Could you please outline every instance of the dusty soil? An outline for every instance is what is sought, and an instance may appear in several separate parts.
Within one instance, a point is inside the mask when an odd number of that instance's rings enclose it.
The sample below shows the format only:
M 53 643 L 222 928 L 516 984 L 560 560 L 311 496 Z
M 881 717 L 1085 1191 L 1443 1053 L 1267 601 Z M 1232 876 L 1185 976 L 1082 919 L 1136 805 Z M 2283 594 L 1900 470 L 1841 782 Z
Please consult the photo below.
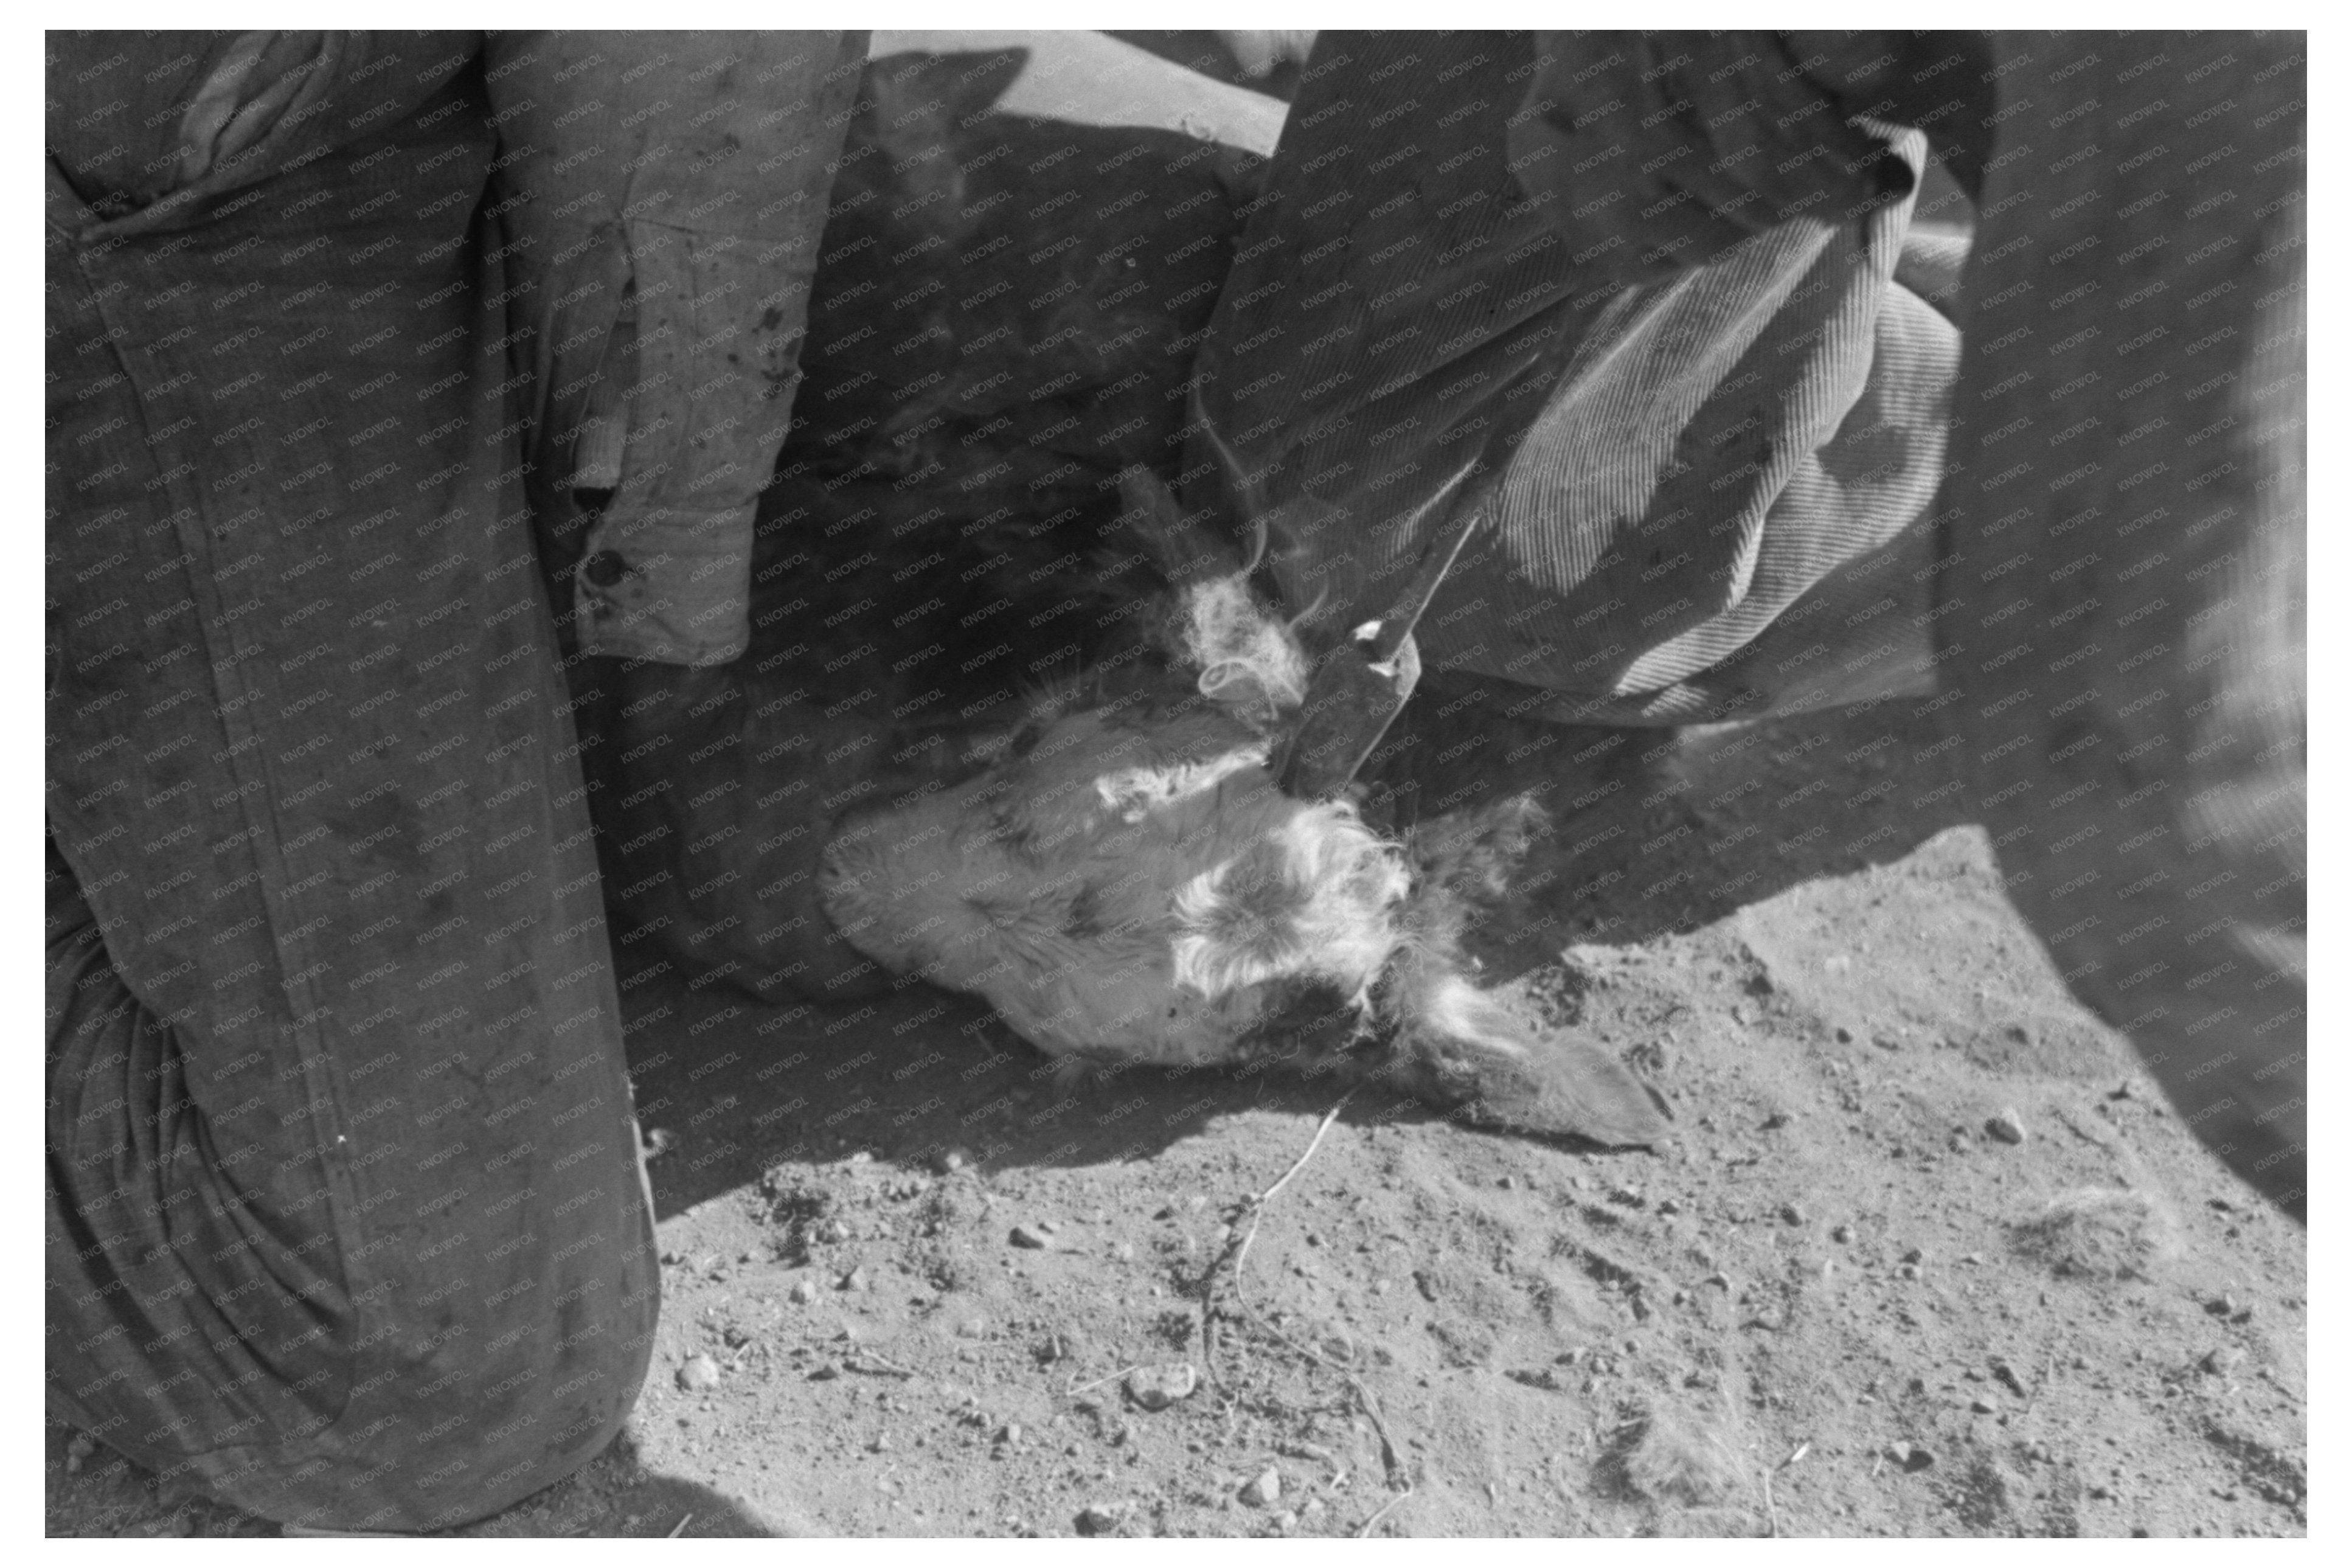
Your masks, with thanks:
M 1271 1076 L 1117 1074 L 1071 1085 L 971 1005 L 922 988 L 856 1010 L 761 1006 L 722 985 L 623 966 L 643 1116 L 667 1146 L 655 1163 L 666 1310 L 652 1373 L 626 1436 L 579 1477 L 462 1534 L 1448 1534 L 2294 1535 L 2306 1525 L 2305 1237 L 2221 1170 L 2169 1111 L 2119 1038 L 2074 1004 L 2008 905 L 1928 704 L 1892 704 L 1674 741 L 1639 786 L 1561 823 L 1528 934 L 1554 956 L 1526 982 L 1556 1020 L 1616 1047 L 1664 1094 L 1679 1131 L 1654 1152 L 1559 1146 L 1471 1129 L 1379 1092 Z M 271 1533 L 274 1526 L 153 1488 L 152 1480 L 49 1430 L 47 1520 L 52 1534 Z M 1170 1363 L 1192 1369 L 1195 1392 L 1157 1410 L 1134 1393 Z

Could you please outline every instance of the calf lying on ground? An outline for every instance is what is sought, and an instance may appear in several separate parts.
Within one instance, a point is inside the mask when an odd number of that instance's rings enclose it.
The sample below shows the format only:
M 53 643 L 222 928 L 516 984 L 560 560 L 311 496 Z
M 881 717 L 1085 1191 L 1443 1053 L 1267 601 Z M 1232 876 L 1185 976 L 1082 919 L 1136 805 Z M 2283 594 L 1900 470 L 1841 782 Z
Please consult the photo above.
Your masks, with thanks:
M 892 970 L 986 998 L 1014 1030 L 1046 1053 L 1082 1061 L 1195 1066 L 1289 1057 L 1303 1069 L 1383 1073 L 1417 1094 L 1522 1130 L 1570 1132 L 1616 1144 L 1652 1142 L 1664 1123 L 1640 1081 L 1601 1047 L 1538 1026 L 1502 996 L 1477 985 L 1460 942 L 1465 923 L 1507 898 L 1508 876 L 1542 814 L 1524 799 L 1433 819 L 1402 840 L 1376 832 L 1350 801 L 1306 801 L 1282 793 L 1269 768 L 1302 715 L 1310 663 L 1293 629 L 1255 600 L 1242 563 L 1213 575 L 1188 574 L 1174 557 L 1202 558 L 1197 539 L 1171 548 L 1175 507 L 1134 476 L 1128 515 L 1178 582 L 1160 621 L 1168 672 L 1066 690 L 1041 703 L 1002 756 L 978 776 L 845 816 L 828 846 L 819 880 L 823 907 L 847 942 Z

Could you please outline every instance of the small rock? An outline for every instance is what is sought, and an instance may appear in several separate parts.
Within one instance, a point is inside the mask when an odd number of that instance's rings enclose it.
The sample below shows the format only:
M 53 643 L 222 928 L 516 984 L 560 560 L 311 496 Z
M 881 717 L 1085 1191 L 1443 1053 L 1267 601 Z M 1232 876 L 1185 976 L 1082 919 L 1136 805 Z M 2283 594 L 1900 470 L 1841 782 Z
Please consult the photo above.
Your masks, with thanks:
M 1282 1494 L 1282 1485 L 1279 1471 L 1270 1466 L 1242 1487 L 1236 1495 L 1243 1503 L 1255 1507 L 1267 1507 L 1279 1500 Z
M 1076 1516 L 1076 1526 L 1081 1533 L 1089 1536 L 1110 1534 L 1118 1530 L 1122 1515 L 1122 1510 L 1118 1505 L 1098 1502 L 1087 1505 Z
M 1921 1276 L 1920 1265 L 1915 1263 L 1904 1263 L 1898 1268 L 1898 1275 L 1905 1279 L 1918 1279 Z
M 988 1331 L 988 1321 L 983 1317 L 976 1315 L 961 1320 L 956 1323 L 954 1332 L 960 1337 L 969 1339 L 978 1339 L 985 1336 Z
M 1716 1286 L 1728 1292 L 1731 1289 L 1732 1283 L 1727 1274 L 1719 1271 L 1709 1274 L 1703 1279 L 1702 1284 Z
M 1137 1249 L 1131 1242 L 1120 1241 L 1112 1246 L 1109 1255 L 1115 1261 L 1132 1262 L 1137 1256 Z
M 1906 1250 L 1901 1256 L 1900 1262 L 1915 1265 L 1924 1262 L 1924 1250 L 1915 1247 Z
M 827 1361 L 819 1363 L 808 1373 L 808 1381 L 831 1381 L 838 1378 L 841 1374 L 841 1369 L 835 1362 Z
M 1925 1447 L 1902 1441 L 1897 1441 L 1888 1446 L 1886 1457 L 1907 1472 L 1916 1472 L 1930 1467 L 1935 1462 L 1932 1453 Z
M 2005 1108 L 1985 1122 L 1985 1131 L 1996 1141 L 2011 1145 L 2022 1144 L 2026 1137 L 2024 1123 L 2019 1112 L 2014 1108 Z
M 1793 1226 L 1804 1224 L 1807 1216 L 1801 1207 L 1794 1203 L 1783 1205 L 1780 1211 L 1780 1216 L 1784 1223 Z
M 869 1450 L 876 1453 L 883 1453 L 891 1451 L 893 1445 L 887 1431 L 877 1432 L 869 1444 Z
M 1512 1175 L 1504 1174 L 1496 1178 L 1496 1184 L 1498 1189 L 1510 1190 L 1516 1186 L 1516 1180 Z
M 1008 1423 L 1002 1426 L 994 1436 L 994 1442 L 1008 1447 L 1017 1447 L 1022 1440 L 1023 1429 L 1018 1423 Z
M 79 1473 L 87 1460 L 97 1452 L 96 1444 L 85 1434 L 75 1432 L 69 1439 L 66 1450 L 65 1467 L 68 1474 Z
M 1036 1250 L 1048 1250 L 1054 1248 L 1055 1241 L 1042 1227 L 1027 1225 L 1016 1225 L 1010 1230 L 1011 1244 L 1017 1247 Z
M 818 1233 L 820 1239 L 829 1242 L 841 1242 L 850 1238 L 852 1233 L 847 1224 L 837 1218 L 827 1221 L 820 1227 Z
M 871 1289 L 871 1278 L 867 1270 L 861 1265 L 851 1269 L 840 1279 L 839 1289 L 845 1291 L 866 1291 Z
M 2208 1352 L 2201 1360 L 2200 1365 L 2207 1373 L 2224 1376 L 2237 1367 L 2245 1359 L 2245 1352 L 2242 1348 L 2234 1346 L 2221 1346 Z
M 953 1174 L 962 1170 L 971 1163 L 969 1154 L 961 1148 L 950 1148 L 940 1152 L 932 1162 L 933 1169 L 941 1174 Z
M 794 1282 L 788 1292 L 789 1299 L 795 1303 L 805 1305 L 816 1300 L 818 1292 L 814 1280 L 804 1278 Z
M 1160 1411 L 1189 1396 L 1196 1390 L 1198 1380 L 1194 1368 L 1186 1362 L 1136 1368 L 1127 1375 L 1125 1385 L 1129 1396 L 1145 1411 Z
M 2205 1310 L 2209 1314 L 2220 1318 L 2228 1318 L 2238 1310 L 2233 1295 L 2226 1292 L 2206 1302 Z
M 691 1393 L 706 1392 L 717 1387 L 720 1380 L 720 1371 L 716 1362 L 708 1354 L 698 1352 L 684 1362 L 676 1373 L 677 1384 L 681 1390 Z
M 1992 1403 L 1979 1396 L 1971 1399 L 1969 1408 L 1972 1413 L 1979 1415 L 1990 1415 L 1994 1413 L 1996 1408 Z
M 1854 1037 L 1852 1031 L 1847 1026 L 1840 1026 L 1834 1029 L 1834 1039 L 1841 1044 L 1851 1044 Z
M 664 1249 L 660 1256 L 660 1262 L 666 1266 L 676 1266 L 687 1262 L 686 1255 L 675 1248 Z
M 1268 1523 L 1276 1533 L 1286 1533 L 1297 1525 L 1299 1515 L 1289 1510 L 1282 1510 L 1274 1514 Z
M 1850 1224 L 1841 1224 L 1832 1228 L 1831 1234 L 1832 1240 L 1842 1244 L 1851 1243 L 1854 1239 L 1855 1232 Z
M 1677 1200 L 1671 1197 L 1660 1200 L 1656 1207 L 1661 1215 L 1671 1216 L 1682 1213 L 1682 1206 Z

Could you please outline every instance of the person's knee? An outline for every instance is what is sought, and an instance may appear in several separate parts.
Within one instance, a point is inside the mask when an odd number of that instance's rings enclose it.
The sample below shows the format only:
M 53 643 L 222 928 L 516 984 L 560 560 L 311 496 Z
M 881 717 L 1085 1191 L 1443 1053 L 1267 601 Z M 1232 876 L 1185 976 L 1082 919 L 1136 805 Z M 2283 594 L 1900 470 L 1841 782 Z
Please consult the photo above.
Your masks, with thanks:
M 53 1309 L 50 1395 L 60 1415 L 131 1458 L 268 1519 L 341 1529 L 408 1531 L 443 1528 L 489 1515 L 567 1476 L 604 1448 L 631 1413 L 649 1360 L 658 1306 L 657 1277 L 638 1237 L 611 1246 L 610 1266 L 567 1289 L 509 1286 L 490 1306 L 489 1331 L 454 1336 L 422 1350 L 412 1325 L 380 1317 L 377 1327 L 334 1334 L 339 1342 L 299 1379 L 257 1360 L 227 1378 L 206 1374 L 205 1361 L 221 1349 L 198 1333 L 164 1334 L 143 1342 L 113 1327 L 71 1333 Z M 221 1304 L 193 1290 L 186 1304 L 193 1322 Z M 79 1292 L 95 1310 L 105 1291 Z M 366 1303 L 345 1324 L 367 1321 Z

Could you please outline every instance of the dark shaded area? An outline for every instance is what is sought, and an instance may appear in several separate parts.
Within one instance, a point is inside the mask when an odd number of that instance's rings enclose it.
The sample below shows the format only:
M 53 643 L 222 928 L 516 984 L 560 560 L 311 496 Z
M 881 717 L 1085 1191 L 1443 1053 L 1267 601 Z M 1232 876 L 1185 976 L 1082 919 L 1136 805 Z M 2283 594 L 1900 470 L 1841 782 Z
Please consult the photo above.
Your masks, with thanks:
M 722 669 L 617 664 L 601 671 L 582 719 L 616 944 L 627 967 L 643 952 L 670 958 L 768 998 L 870 996 L 887 978 L 833 937 L 814 896 L 816 858 L 842 813 L 867 801 L 959 776 L 972 741 L 1012 727 L 1029 691 L 1121 668 L 1159 576 L 1118 528 L 1120 469 L 1139 464 L 1174 477 L 1191 348 L 1207 326 L 1262 160 L 1175 132 L 1066 124 L 992 111 L 1025 58 L 1014 52 L 893 57 L 866 68 L 822 238 L 791 432 L 757 510 L 749 652 Z
M 745 1501 L 689 1479 L 646 1470 L 634 1438 L 625 1431 L 601 1454 L 566 1479 L 484 1521 L 436 1534 L 451 1538 L 625 1537 L 644 1539 L 761 1538 L 816 1533 L 804 1520 L 770 1516 Z M 51 1419 L 44 1428 L 47 1537 L 272 1538 L 282 1534 L 279 1525 L 183 1488 L 104 1448 L 89 1451 L 67 1425 Z

